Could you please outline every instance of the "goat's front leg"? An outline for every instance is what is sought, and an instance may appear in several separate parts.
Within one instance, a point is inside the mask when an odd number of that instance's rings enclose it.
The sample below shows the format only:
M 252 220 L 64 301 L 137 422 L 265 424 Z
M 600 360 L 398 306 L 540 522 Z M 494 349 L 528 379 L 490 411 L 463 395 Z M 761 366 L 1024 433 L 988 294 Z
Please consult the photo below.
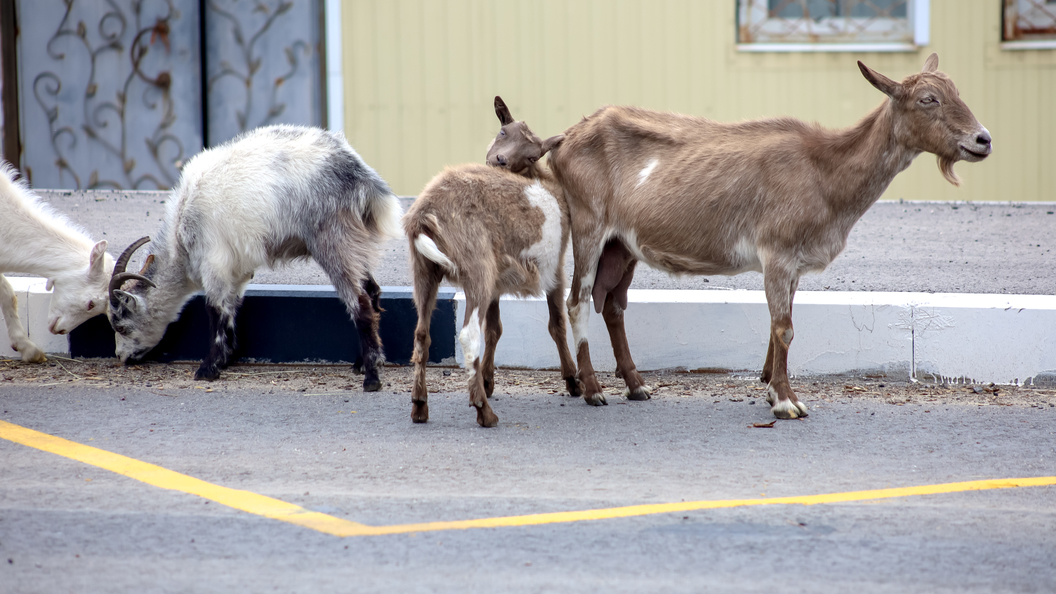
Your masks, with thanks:
M 470 375 L 469 382 L 469 393 L 471 405 L 475 407 L 477 412 L 477 423 L 483 427 L 493 427 L 497 425 L 498 419 L 488 402 L 482 374 L 481 337 L 485 328 L 480 316 L 480 307 L 482 303 L 488 303 L 490 299 L 477 297 L 467 294 L 466 305 L 466 316 L 463 327 L 459 335 L 459 339 L 463 352 L 465 368 Z
M 772 332 L 768 344 L 768 349 L 760 379 L 762 383 L 769 384 L 772 376 L 774 357 L 774 340 Z M 798 285 L 798 277 L 792 281 L 789 298 L 789 316 L 791 316 L 792 304 Z
M 549 314 L 548 330 L 557 347 L 560 361 L 562 376 L 566 383 L 567 392 L 570 396 L 577 397 L 581 395 L 580 387 L 576 379 L 576 368 L 567 344 L 567 315 L 563 301 L 564 287 L 562 278 L 555 288 L 546 295 Z
M 29 338 L 18 315 L 17 298 L 12 287 L 6 277 L 0 274 L 0 310 L 3 314 L 12 348 L 20 353 L 23 361 L 33 363 L 40 363 L 46 360 L 45 355 Z
M 579 390 L 587 404 L 596 406 L 607 405 L 603 390 L 598 380 L 590 358 L 588 330 L 591 296 L 601 250 L 600 238 L 594 240 L 589 237 L 593 230 L 583 229 L 577 240 L 577 229 L 573 228 L 573 245 L 574 269 L 571 289 L 567 302 L 567 313 L 572 330 L 578 368 L 577 379 Z
M 213 338 L 208 355 L 202 362 L 194 377 L 198 380 L 212 381 L 219 378 L 221 370 L 227 367 L 232 354 L 236 346 L 235 335 L 235 315 L 241 300 L 236 297 L 224 300 L 219 306 L 207 301 L 207 313 L 209 318 L 210 334 Z
M 767 402 L 772 405 L 771 411 L 777 418 L 790 419 L 807 416 L 807 408 L 797 397 L 790 387 L 787 372 L 787 359 L 789 347 L 794 335 L 791 317 L 792 302 L 798 279 L 784 271 L 768 267 L 764 275 L 764 286 L 771 319 L 771 330 L 767 360 L 764 364 L 763 376 L 769 376 Z
M 489 305 L 484 324 L 484 337 L 485 345 L 481 366 L 481 374 L 486 396 L 490 398 L 494 392 L 495 382 L 495 368 L 494 359 L 496 346 L 502 334 L 502 327 L 499 309 L 499 300 L 497 296 Z

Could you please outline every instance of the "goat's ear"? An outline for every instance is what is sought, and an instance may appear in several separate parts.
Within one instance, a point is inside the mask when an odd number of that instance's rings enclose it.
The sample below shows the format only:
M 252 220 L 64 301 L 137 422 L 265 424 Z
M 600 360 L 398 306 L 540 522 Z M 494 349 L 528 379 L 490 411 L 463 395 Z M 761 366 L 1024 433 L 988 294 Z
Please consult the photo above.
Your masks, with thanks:
M 118 315 L 125 312 L 137 312 L 139 304 L 136 296 L 124 290 L 115 290 L 112 295 L 111 304 Z
M 927 59 L 921 71 L 923 73 L 933 72 L 937 71 L 938 67 L 938 58 L 937 53 L 932 53 Z
M 147 275 L 150 270 L 154 264 L 155 258 L 154 254 L 148 255 L 142 268 L 139 274 L 144 276 Z
M 90 254 L 89 275 L 99 275 L 105 273 L 103 269 L 105 259 L 104 257 L 109 243 L 105 240 L 101 240 L 93 246 Z
M 901 92 L 901 85 L 885 76 L 871 69 L 858 60 L 858 65 L 864 77 L 876 88 L 889 97 L 896 98 Z
M 504 126 L 515 121 L 506 105 L 500 96 L 496 96 L 494 101 L 495 111 L 502 126 Z
M 549 138 L 542 142 L 542 152 L 540 156 L 544 155 L 561 144 L 565 138 L 565 134 L 561 134 Z

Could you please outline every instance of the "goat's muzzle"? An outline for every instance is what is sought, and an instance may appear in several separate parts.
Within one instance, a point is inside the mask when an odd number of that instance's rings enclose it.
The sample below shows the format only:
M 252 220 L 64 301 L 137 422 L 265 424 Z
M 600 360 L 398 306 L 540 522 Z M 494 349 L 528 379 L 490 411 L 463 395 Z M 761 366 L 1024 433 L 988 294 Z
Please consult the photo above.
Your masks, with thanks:
M 959 145 L 961 153 L 961 158 L 966 161 L 975 162 L 983 160 L 991 153 L 993 148 L 991 136 L 987 130 L 984 128 L 970 140 Z

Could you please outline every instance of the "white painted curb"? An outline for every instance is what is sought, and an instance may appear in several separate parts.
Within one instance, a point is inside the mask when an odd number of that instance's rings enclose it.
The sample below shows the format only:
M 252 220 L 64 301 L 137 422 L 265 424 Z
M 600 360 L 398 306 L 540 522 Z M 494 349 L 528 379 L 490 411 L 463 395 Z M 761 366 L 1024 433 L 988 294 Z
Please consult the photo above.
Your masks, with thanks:
M 1056 372 L 1056 296 L 1017 295 L 839 292 L 797 292 L 792 316 L 795 332 L 789 359 L 790 373 L 802 376 L 870 372 L 932 380 L 1030 384 L 1040 374 L 1047 374 L 1049 383 Z M 762 291 L 631 290 L 625 320 L 633 356 L 639 369 L 711 369 L 758 372 L 764 360 L 769 336 L 769 314 Z M 556 370 L 559 360 L 547 329 L 548 313 L 545 298 L 503 298 L 500 307 L 504 332 L 496 353 L 497 366 Z M 51 295 L 43 278 L 8 277 L 18 298 L 20 316 L 31 339 L 48 354 L 69 355 L 68 337 L 53 335 L 47 330 L 47 314 Z M 589 327 L 593 365 L 600 371 L 613 371 L 615 364 L 602 316 L 591 311 Z M 461 291 L 456 294 L 456 334 L 465 319 L 465 295 Z M 4 336 L 0 341 L 0 357 L 20 358 Z M 464 361 L 457 334 L 453 338 L 458 364 Z
M 896 376 L 1005 384 L 1030 383 L 1039 373 L 1056 371 L 1056 296 L 1021 295 L 835 292 L 797 292 L 793 310 L 795 336 L 790 350 L 789 369 L 793 375 L 820 375 L 878 371 Z M 638 369 L 718 369 L 759 372 L 763 364 L 769 339 L 769 315 L 763 291 L 630 290 L 625 321 L 632 352 Z M 545 298 L 502 298 L 500 309 L 504 332 L 496 351 L 497 366 L 554 369 L 558 367 L 557 352 L 547 330 L 548 313 Z M 602 316 L 591 311 L 589 327 L 592 362 L 597 370 L 614 371 L 615 362 Z M 456 328 L 460 330 L 465 316 L 465 296 L 460 291 L 456 296 Z M 456 339 L 456 361 L 465 361 Z
M 47 323 L 48 310 L 52 293 L 46 289 L 46 279 L 33 277 L 8 277 L 7 279 L 11 284 L 18 302 L 18 313 L 30 340 L 46 353 L 68 356 L 70 351 L 68 338 L 64 335 L 54 335 L 49 332 Z M 21 355 L 12 348 L 8 338 L 5 320 L 0 331 L 0 355 L 5 358 L 20 359 Z M 4 315 L 0 312 L 0 321 Z

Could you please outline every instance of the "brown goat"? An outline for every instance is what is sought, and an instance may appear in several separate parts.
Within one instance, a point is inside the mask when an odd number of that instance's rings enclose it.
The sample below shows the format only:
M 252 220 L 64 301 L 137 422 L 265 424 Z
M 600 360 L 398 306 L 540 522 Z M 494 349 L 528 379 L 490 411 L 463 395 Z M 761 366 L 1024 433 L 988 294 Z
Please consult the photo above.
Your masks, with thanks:
M 842 251 L 851 228 L 899 173 L 921 152 L 936 153 L 941 173 L 954 185 L 960 183 L 951 166 L 958 160 L 980 161 L 991 152 L 991 137 L 961 100 L 951 78 L 937 70 L 938 56 L 932 53 L 921 71 L 898 83 L 857 62 L 865 78 L 889 99 L 851 128 L 835 132 L 788 118 L 729 123 L 629 107 L 604 107 L 567 130 L 564 142 L 550 153 L 549 164 L 569 203 L 575 268 L 568 304 L 584 398 L 591 405 L 607 404 L 589 358 L 587 323 L 591 296 L 606 322 L 617 362 L 617 376 L 624 378 L 630 399 L 648 399 L 649 393 L 631 358 L 623 322 L 627 291 L 637 260 L 672 273 L 732 275 L 748 271 L 762 272 L 771 321 L 769 346 L 762 372 L 773 414 L 779 418 L 806 416 L 807 410 L 789 387 L 786 356 L 793 336 L 791 304 L 802 273 L 821 271 Z
M 496 426 L 498 419 L 487 401 L 494 389 L 494 350 L 503 330 L 499 315 L 499 297 L 504 294 L 524 296 L 546 294 L 550 314 L 549 331 L 558 348 L 562 374 L 572 395 L 578 395 L 573 360 L 567 344 L 563 262 L 569 238 L 568 207 L 559 188 L 548 171 L 536 162 L 564 137 L 558 136 L 542 141 L 522 122 L 515 121 L 499 96 L 494 103 L 502 126 L 487 155 L 488 164 L 468 164 L 446 169 L 428 183 L 402 220 L 409 240 L 414 284 L 414 300 L 418 313 L 414 351 L 415 379 L 412 391 L 412 422 L 423 423 L 429 420 L 425 368 L 430 344 L 429 327 L 439 284 L 445 278 L 461 286 L 466 296 L 466 316 L 459 337 L 470 376 L 469 385 L 470 403 L 477 408 L 477 422 L 484 427 Z M 484 353 L 480 353 L 480 337 L 484 335 Z M 512 138 L 513 151 L 505 150 L 510 144 Z

